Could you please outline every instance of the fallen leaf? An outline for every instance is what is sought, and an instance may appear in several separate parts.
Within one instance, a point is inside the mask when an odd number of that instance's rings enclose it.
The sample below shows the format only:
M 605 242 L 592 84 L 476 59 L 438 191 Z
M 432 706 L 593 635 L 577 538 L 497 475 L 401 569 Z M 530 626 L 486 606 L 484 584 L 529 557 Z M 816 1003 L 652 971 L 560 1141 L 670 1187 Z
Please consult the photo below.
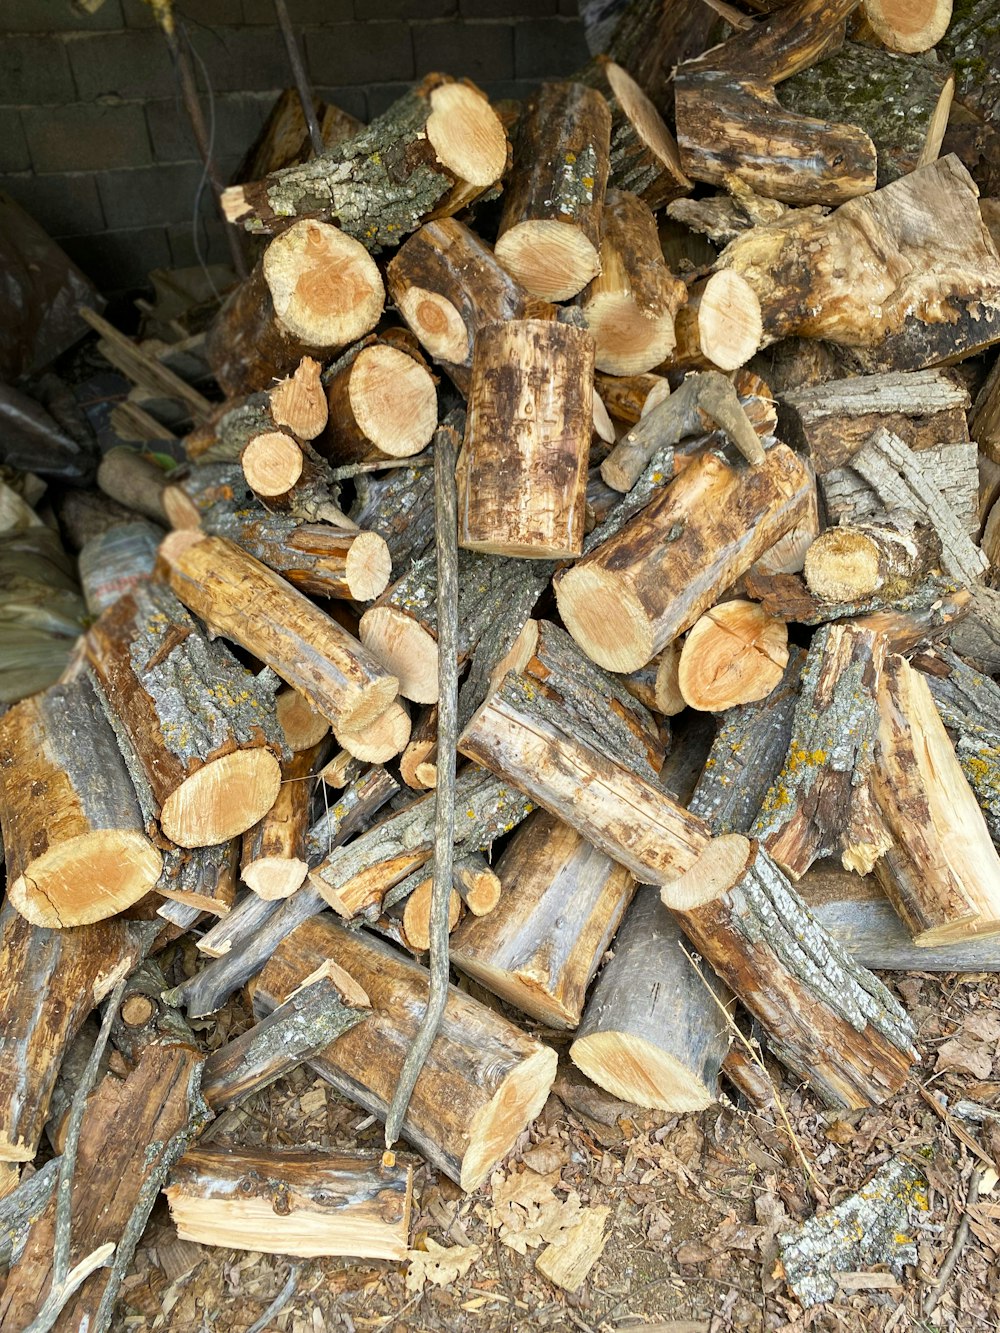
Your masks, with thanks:
M 426 1283 L 438 1286 L 447 1286 L 465 1276 L 471 1267 L 482 1255 L 482 1248 L 477 1245 L 445 1247 L 428 1237 L 424 1243 L 427 1249 L 407 1251 L 409 1265 L 406 1276 L 406 1290 L 413 1292 L 421 1290 Z
M 955 1038 L 944 1043 L 938 1050 L 935 1068 L 936 1072 L 950 1072 L 967 1073 L 982 1079 L 987 1078 L 992 1069 L 992 1054 L 984 1045 L 961 1038 Z
M 988 1011 L 979 1011 L 966 1015 L 962 1021 L 962 1029 L 964 1034 L 968 1034 L 982 1041 L 993 1042 L 1000 1040 L 1000 1016 Z
M 828 1125 L 825 1130 L 826 1137 L 835 1144 L 844 1145 L 851 1143 L 856 1135 L 855 1127 L 843 1120 L 835 1120 L 832 1124 Z

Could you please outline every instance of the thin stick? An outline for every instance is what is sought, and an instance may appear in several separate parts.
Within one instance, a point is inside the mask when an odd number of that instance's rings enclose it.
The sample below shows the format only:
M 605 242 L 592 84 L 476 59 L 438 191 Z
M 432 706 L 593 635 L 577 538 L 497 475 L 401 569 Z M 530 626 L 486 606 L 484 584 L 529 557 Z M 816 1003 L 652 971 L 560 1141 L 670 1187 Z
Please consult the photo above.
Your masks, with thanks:
M 98 1036 L 72 1100 L 65 1142 L 57 1180 L 52 1276 L 48 1295 L 25 1333 L 49 1333 L 71 1295 L 93 1268 L 106 1261 L 112 1251 L 101 1247 L 70 1271 L 69 1262 L 71 1239 L 72 1189 L 82 1123 L 88 1095 L 95 1083 L 101 1058 L 106 1047 L 127 983 L 127 978 L 121 978 L 108 1001 Z M 99 1253 L 102 1257 L 94 1262 Z
M 434 864 L 430 918 L 430 976 L 427 1007 L 419 1029 L 407 1055 L 386 1117 L 385 1142 L 390 1149 L 398 1136 L 416 1082 L 437 1032 L 447 1001 L 449 970 L 448 915 L 453 876 L 457 729 L 458 626 L 457 620 L 458 578 L 456 464 L 459 438 L 455 429 L 444 424 L 436 432 L 434 445 L 437 569 L 438 673 L 439 695 L 438 710 L 437 784 L 435 798 Z
M 316 115 L 312 90 L 295 34 L 284 0 L 274 0 L 275 11 L 285 44 L 303 113 L 308 129 L 313 154 L 319 156 L 324 150 L 324 143 Z
M 967 1241 L 970 1223 L 968 1210 L 978 1202 L 981 1177 L 980 1169 L 975 1167 L 970 1177 L 966 1205 L 947 1257 L 941 1267 L 936 1284 L 925 1300 L 923 1310 L 924 1317 L 928 1319 L 932 1316 L 941 1300 Z
M 300 1269 L 300 1264 L 292 1264 L 288 1278 L 284 1286 L 259 1319 L 248 1329 L 246 1333 L 263 1333 L 277 1314 L 284 1308 L 295 1293 Z

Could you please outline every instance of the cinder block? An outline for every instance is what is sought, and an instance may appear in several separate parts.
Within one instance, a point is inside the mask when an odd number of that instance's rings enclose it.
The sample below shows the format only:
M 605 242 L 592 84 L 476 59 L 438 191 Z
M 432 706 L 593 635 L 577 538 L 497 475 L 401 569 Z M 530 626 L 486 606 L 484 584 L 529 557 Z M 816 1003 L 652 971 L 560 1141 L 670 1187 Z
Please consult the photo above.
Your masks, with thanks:
M 172 165 L 161 165 L 101 173 L 97 177 L 107 228 L 113 230 L 142 227 L 189 220 L 193 213 L 198 186 L 202 178 L 202 164 L 192 163 Z M 203 193 L 210 192 L 210 186 L 206 183 Z
M 75 174 L 36 176 L 32 174 L 8 176 L 5 181 L 6 191 L 52 236 L 74 233 L 100 232 L 106 226 L 94 175 L 87 173 Z
M 187 17 L 193 21 L 188 26 L 193 35 L 200 26 L 229 25 L 238 25 L 243 22 L 243 8 L 241 0 L 175 0 L 174 7 L 176 15 L 182 18 Z M 126 25 L 131 28 L 149 29 L 158 27 L 151 6 L 144 0 L 120 0 Z
M 0 105 L 44 105 L 71 102 L 76 95 L 65 43 L 55 36 L 11 36 L 0 42 Z
M 0 6 L 0 33 L 17 32 L 25 33 L 34 32 L 51 34 L 76 30 L 119 29 L 123 22 L 120 0 L 105 0 L 95 12 L 87 13 L 65 0 L 9 0 Z
M 507 19 L 515 17 L 538 17 L 557 14 L 558 10 L 558 0 L 460 0 L 460 9 L 463 17 L 479 19 Z
M 19 111 L 12 109 L 0 109 L 0 172 L 7 173 L 26 171 L 32 167 L 31 158 Z
M 88 106 L 78 104 L 56 108 L 27 108 L 21 114 L 34 169 L 38 173 L 98 170 L 127 165 L 136 166 L 150 162 L 151 154 L 145 118 L 141 105 Z
M 242 154 L 250 147 L 274 102 L 272 93 L 257 94 L 231 94 L 218 96 L 214 102 L 215 122 L 214 150 L 217 158 Z M 179 99 L 150 101 L 145 108 L 154 158 L 157 162 L 184 162 L 198 159 L 198 150 L 185 109 Z
M 512 25 L 497 23 L 459 23 L 414 24 L 412 28 L 416 68 L 419 75 L 434 71 L 467 77 L 478 83 L 493 80 L 506 80 L 514 77 L 513 30 Z
M 404 20 L 413 20 L 445 18 L 456 16 L 459 8 L 458 0 L 354 0 L 354 17 L 360 21 L 389 19 Z
M 579 17 L 579 7 L 578 0 L 559 0 L 559 13 L 566 16 L 575 17 Z
M 515 67 L 517 79 L 558 79 L 573 75 L 591 59 L 585 40 L 582 23 L 565 17 L 524 21 L 516 24 L 514 31 Z
M 278 90 L 291 85 L 292 81 L 286 50 L 277 29 L 228 27 L 195 30 L 191 27 L 192 41 L 206 68 L 214 93 Z
M 412 81 L 382 84 L 370 84 L 367 89 L 368 114 L 367 119 L 369 123 L 385 112 L 389 107 L 412 87 Z
M 209 264 L 233 262 L 225 235 L 225 224 L 210 216 L 201 216 L 198 225 L 198 246 L 196 250 L 192 224 L 172 224 L 166 227 L 172 256 L 171 262 L 174 267 L 190 267 L 202 262 Z
M 414 66 L 410 26 L 404 23 L 381 22 L 331 25 L 320 29 L 309 30 L 306 35 L 309 70 L 316 85 L 364 86 L 379 81 L 409 80 L 413 78 Z
M 354 0 L 287 0 L 287 8 L 293 25 L 317 26 L 334 23 L 351 21 L 354 17 Z M 273 0 L 243 0 L 243 21 L 252 24 L 262 24 L 274 26 L 276 22 Z
M 367 123 L 370 117 L 366 88 L 356 87 L 330 86 L 318 83 L 315 87 L 316 96 Z
M 151 268 L 171 265 L 171 253 L 166 228 L 161 226 L 133 230 L 100 233 L 96 235 L 59 238 L 59 243 L 77 264 L 103 292 L 111 294 L 131 288 L 148 286 L 148 273 Z
M 103 97 L 116 96 L 125 99 L 141 99 L 173 96 L 176 86 L 172 63 L 162 34 L 158 31 L 120 31 L 97 34 L 75 34 L 67 39 L 67 48 L 80 101 L 90 102 Z

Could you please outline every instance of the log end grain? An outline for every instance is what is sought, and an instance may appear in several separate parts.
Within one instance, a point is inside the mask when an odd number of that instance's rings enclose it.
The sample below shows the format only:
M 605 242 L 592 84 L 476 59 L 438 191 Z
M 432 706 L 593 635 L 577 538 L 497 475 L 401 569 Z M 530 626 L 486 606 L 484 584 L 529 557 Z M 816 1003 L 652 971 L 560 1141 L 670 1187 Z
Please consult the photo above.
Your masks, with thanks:
M 430 442 L 437 424 L 437 394 L 432 376 L 416 359 L 393 347 L 378 344 L 361 351 L 351 369 L 349 387 L 350 406 L 357 424 L 363 434 L 379 452 L 390 457 L 410 457 L 420 452 Z
M 638 597 L 612 572 L 586 565 L 579 565 L 565 571 L 555 582 L 556 598 L 561 618 L 574 639 L 590 659 L 607 670 L 623 673 L 635 671 L 646 665 L 655 653 L 652 624 Z
M 335 738 L 344 751 L 363 762 L 382 764 L 402 753 L 410 738 L 411 724 L 409 714 L 403 705 L 396 699 L 375 721 L 366 727 L 353 731 L 334 730 Z
M 374 531 L 361 531 L 353 536 L 346 558 L 345 578 L 351 597 L 358 601 L 368 601 L 380 596 L 387 586 L 391 575 L 392 562 L 390 550 L 384 538 Z
M 328 413 L 325 393 L 320 378 L 322 366 L 316 359 L 304 356 L 293 374 L 279 381 L 271 390 L 269 396 L 272 416 L 276 425 L 288 427 L 299 439 L 311 440 L 317 437 L 326 426 Z
M 164 802 L 161 812 L 161 825 L 165 836 L 178 845 L 187 848 L 214 845 L 228 840 L 244 832 L 266 814 L 277 797 L 281 781 L 280 764 L 271 751 L 261 746 L 251 749 L 235 750 L 204 765 L 177 787 Z
M 876 591 L 881 581 L 881 563 L 876 545 L 867 535 L 856 530 L 831 528 L 809 546 L 804 559 L 804 575 L 809 588 L 816 596 L 830 601 L 851 602 L 860 600 Z
M 422 345 L 433 359 L 447 364 L 462 365 L 468 358 L 471 352 L 469 333 L 461 314 L 454 304 L 444 295 L 418 286 L 412 286 L 400 292 L 396 299 L 397 306 L 407 324 L 418 337 Z
M 242 878 L 260 899 L 271 900 L 288 898 L 303 884 L 308 870 L 308 863 L 302 859 L 267 856 L 258 859 L 243 869 Z
M 404 908 L 402 921 L 403 933 L 407 944 L 414 952 L 426 952 L 430 947 L 430 921 L 432 886 L 432 878 L 427 878 L 408 897 Z M 458 893 L 452 890 L 449 897 L 448 918 L 448 928 L 450 933 L 458 923 L 461 913 L 462 904 Z
M 370 332 L 381 316 L 386 296 L 378 267 L 363 246 L 336 227 L 313 220 L 296 221 L 269 244 L 263 260 L 263 272 L 277 316 L 284 328 L 308 347 L 334 351 Z
M 621 1100 L 640 1106 L 678 1113 L 702 1111 L 716 1101 L 711 1089 L 678 1059 L 637 1035 L 625 1032 L 605 1031 L 577 1039 L 570 1048 L 572 1062 L 597 1085 Z
M 27 864 L 22 873 L 8 884 L 8 897 L 18 912 L 33 925 L 54 928 L 85 925 L 112 917 L 137 903 L 153 888 L 162 870 L 162 857 L 146 836 L 139 831 L 102 829 L 79 835 L 51 846 Z
M 495 248 L 496 259 L 527 291 L 546 300 L 555 302 L 568 300 L 577 295 L 600 271 L 599 253 L 592 241 L 575 225 L 551 220 L 529 220 L 517 224 L 499 238 Z
M 241 460 L 247 482 L 256 494 L 266 499 L 285 495 L 299 480 L 303 472 L 304 457 L 300 446 L 285 431 L 267 431 L 253 437 L 244 449 Z
M 297 690 L 289 687 L 278 692 L 275 701 L 277 717 L 289 748 L 296 753 L 314 748 L 330 731 L 330 722 L 315 710 Z
M 361 618 L 359 632 L 360 640 L 368 650 L 399 682 L 399 693 L 414 702 L 435 703 L 438 697 L 438 651 L 436 638 L 425 628 L 402 611 L 390 606 L 377 606 L 368 609 Z
M 617 375 L 628 375 L 650 371 L 668 358 L 675 345 L 674 316 L 670 311 L 657 315 L 640 311 L 631 297 L 606 291 L 589 301 L 586 310 L 587 325 L 595 340 L 595 366 L 599 371 Z
M 952 0 L 862 0 L 862 29 L 867 28 L 889 50 L 902 53 L 916 53 L 928 51 L 938 43 L 947 30 L 952 17 L 953 7 Z
M 716 606 L 699 618 L 686 637 L 678 665 L 678 687 L 687 704 L 700 711 L 717 712 L 765 698 L 779 684 L 788 661 L 788 632 L 786 623 L 770 616 L 758 603 L 735 599 Z
M 506 167 L 508 146 L 503 125 L 485 96 L 477 89 L 463 82 L 450 82 L 435 88 L 430 94 L 431 112 L 426 123 L 427 138 L 434 150 L 439 162 L 460 181 L 482 190 L 494 184 L 502 175 Z
M 708 278 L 696 308 L 697 340 L 704 357 L 713 365 L 724 371 L 733 371 L 746 364 L 759 348 L 763 338 L 763 329 L 760 301 L 747 280 L 732 270 L 722 270 Z
M 555 1078 L 558 1060 L 556 1052 L 548 1047 L 542 1047 L 519 1063 L 503 1081 L 488 1103 L 477 1111 L 470 1127 L 470 1144 L 462 1160 L 460 1185 L 464 1191 L 471 1192 L 482 1184 L 496 1163 L 510 1151 L 519 1135 L 541 1112 Z

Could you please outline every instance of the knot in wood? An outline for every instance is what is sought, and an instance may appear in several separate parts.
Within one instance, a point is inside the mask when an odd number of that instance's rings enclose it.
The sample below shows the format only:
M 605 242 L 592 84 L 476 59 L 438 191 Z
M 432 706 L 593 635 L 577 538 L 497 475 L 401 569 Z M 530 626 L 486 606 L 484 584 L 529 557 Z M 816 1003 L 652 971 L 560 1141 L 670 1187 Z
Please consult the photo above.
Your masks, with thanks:
M 287 1188 L 284 1186 L 279 1186 L 274 1193 L 272 1200 L 272 1207 L 274 1212 L 281 1216 L 286 1216 L 290 1213 L 291 1209 Z
M 252 1197 L 257 1193 L 257 1186 L 258 1178 L 256 1172 L 250 1172 L 239 1180 L 237 1187 L 238 1191 L 242 1196 L 247 1198 Z

